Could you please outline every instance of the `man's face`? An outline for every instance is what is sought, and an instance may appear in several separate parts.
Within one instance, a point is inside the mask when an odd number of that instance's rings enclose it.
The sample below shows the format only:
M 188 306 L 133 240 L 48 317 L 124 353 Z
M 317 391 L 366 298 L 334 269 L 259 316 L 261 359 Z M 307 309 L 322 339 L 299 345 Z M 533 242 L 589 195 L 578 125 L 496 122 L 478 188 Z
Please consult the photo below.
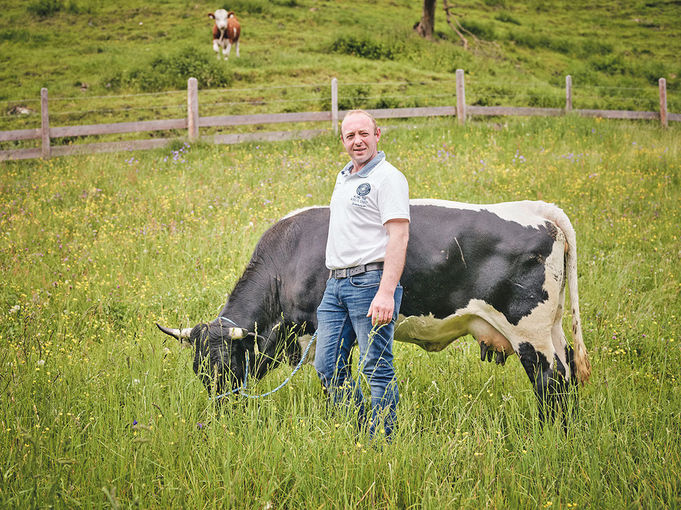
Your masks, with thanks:
M 380 129 L 374 129 L 374 125 L 371 119 L 365 115 L 357 113 L 349 116 L 345 118 L 341 126 L 341 133 L 342 141 L 346 150 L 350 156 L 354 164 L 353 172 L 360 170 L 363 166 L 377 155 L 377 145 L 380 138 Z

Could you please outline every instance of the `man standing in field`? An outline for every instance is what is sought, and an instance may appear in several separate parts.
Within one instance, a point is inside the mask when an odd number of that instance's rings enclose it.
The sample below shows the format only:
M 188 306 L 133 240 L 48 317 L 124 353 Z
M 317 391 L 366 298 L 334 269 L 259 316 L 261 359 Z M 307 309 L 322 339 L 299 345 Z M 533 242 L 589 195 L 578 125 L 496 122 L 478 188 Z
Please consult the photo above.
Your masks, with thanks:
M 374 118 L 364 110 L 353 110 L 346 115 L 341 126 L 341 140 L 351 159 L 338 175 L 330 204 L 330 220 L 326 251 L 326 266 L 331 270 L 322 301 L 317 310 L 318 325 L 315 366 L 333 404 L 354 403 L 358 410 L 361 426 L 367 426 L 370 436 L 383 431 L 389 439 L 396 420 L 396 408 L 399 398 L 393 364 L 393 335 L 403 291 L 399 281 L 404 266 L 409 233 L 409 194 L 407 181 L 403 174 L 386 161 L 384 152 L 376 150 L 381 133 Z M 353 380 L 349 363 L 350 351 L 356 341 L 360 347 L 359 367 L 364 374 L 371 390 L 371 413 L 367 416 L 364 406 L 364 397 L 358 384 Z

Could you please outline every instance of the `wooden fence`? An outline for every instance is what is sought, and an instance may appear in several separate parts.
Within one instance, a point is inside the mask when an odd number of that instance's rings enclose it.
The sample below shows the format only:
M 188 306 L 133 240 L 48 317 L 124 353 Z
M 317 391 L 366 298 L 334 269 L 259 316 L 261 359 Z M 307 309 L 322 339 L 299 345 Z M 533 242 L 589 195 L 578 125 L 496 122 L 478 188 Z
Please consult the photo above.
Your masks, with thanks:
M 308 138 L 329 132 L 329 128 L 323 129 L 226 134 L 200 135 L 200 128 L 308 122 L 330 122 L 330 129 L 337 134 L 339 120 L 343 119 L 348 110 L 338 110 L 338 83 L 335 77 L 331 81 L 331 111 L 217 116 L 200 117 L 199 112 L 198 87 L 196 78 L 190 78 L 188 82 L 187 101 L 187 117 L 179 119 L 159 120 L 103 124 L 50 127 L 47 89 L 41 89 L 41 128 L 0 131 L 0 142 L 40 139 L 42 145 L 37 148 L 20 148 L 0 151 L 0 161 L 68 155 L 72 154 L 154 149 L 164 147 L 177 140 L 204 141 L 220 144 L 230 144 L 251 141 L 271 141 Z M 462 126 L 470 116 L 560 116 L 568 114 L 613 119 L 638 119 L 659 120 L 662 126 L 667 127 L 669 121 L 681 121 L 681 114 L 667 113 L 666 79 L 659 78 L 659 111 L 594 110 L 590 109 L 572 109 L 572 76 L 566 76 L 565 108 L 481 106 L 466 105 L 464 78 L 464 71 L 460 69 L 456 72 L 456 106 L 379 109 L 367 110 L 379 119 L 444 116 L 455 116 Z M 187 129 L 187 138 L 164 138 L 64 145 L 52 145 L 50 140 L 66 137 L 76 137 Z

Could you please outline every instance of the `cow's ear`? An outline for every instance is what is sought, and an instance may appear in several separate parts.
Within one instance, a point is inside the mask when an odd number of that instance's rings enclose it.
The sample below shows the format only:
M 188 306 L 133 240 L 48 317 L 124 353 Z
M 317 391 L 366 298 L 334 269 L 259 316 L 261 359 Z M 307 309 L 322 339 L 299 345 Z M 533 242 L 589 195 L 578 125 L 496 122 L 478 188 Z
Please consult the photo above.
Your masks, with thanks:
M 208 13 L 208 17 L 212 19 L 215 19 L 215 17 L 214 13 Z

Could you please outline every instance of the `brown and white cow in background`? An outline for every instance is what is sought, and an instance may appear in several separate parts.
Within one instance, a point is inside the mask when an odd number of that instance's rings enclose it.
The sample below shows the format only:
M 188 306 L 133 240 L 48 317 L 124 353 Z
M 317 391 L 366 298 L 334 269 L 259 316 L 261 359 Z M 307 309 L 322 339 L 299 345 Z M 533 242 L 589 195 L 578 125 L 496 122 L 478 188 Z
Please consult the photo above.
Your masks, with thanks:
M 207 14 L 210 18 L 216 20 L 212 30 L 213 40 L 213 48 L 219 60 L 220 56 L 220 48 L 222 48 L 224 59 L 227 60 L 231 50 L 232 44 L 236 44 L 236 56 L 239 57 L 239 41 L 241 29 L 240 24 L 235 16 L 234 12 L 223 9 L 219 9 L 212 13 Z

